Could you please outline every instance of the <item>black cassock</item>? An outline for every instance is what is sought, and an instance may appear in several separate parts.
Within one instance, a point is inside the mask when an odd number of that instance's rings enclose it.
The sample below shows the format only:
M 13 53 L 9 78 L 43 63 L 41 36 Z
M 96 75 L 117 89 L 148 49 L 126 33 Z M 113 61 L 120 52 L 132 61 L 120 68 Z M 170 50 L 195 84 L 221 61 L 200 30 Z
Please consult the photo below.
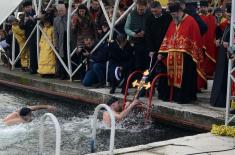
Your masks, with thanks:
M 228 66 L 227 49 L 222 46 L 224 45 L 220 45 L 218 52 L 219 52 L 218 55 L 217 59 L 216 66 L 215 76 L 212 89 L 210 100 L 210 104 L 215 107 L 225 107 L 226 105 L 226 100 L 227 84 Z M 229 31 L 230 27 L 229 25 L 225 30 L 222 39 L 222 41 L 227 42 L 229 42 L 230 30 Z
M 195 101 L 197 98 L 196 94 L 197 92 L 197 77 L 196 64 L 193 60 L 191 56 L 187 54 L 184 54 L 183 59 L 184 59 L 183 68 L 183 77 L 182 81 L 181 88 L 174 87 L 173 90 L 173 101 L 178 103 L 181 104 L 187 104 L 191 102 L 191 101 Z M 158 98 L 164 101 L 169 101 L 170 95 L 170 89 L 167 78 L 164 77 L 159 79 L 158 88 Z M 160 73 L 167 73 L 167 68 L 162 62 L 161 64 L 161 69 Z M 163 55 L 166 57 L 167 55 L 168 54 Z

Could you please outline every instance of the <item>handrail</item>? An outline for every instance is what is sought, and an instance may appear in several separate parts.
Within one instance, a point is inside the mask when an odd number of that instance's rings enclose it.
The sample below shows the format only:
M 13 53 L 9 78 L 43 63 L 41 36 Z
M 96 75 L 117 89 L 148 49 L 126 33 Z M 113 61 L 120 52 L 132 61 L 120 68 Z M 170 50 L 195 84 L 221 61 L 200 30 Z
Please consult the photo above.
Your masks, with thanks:
M 231 59 L 230 58 L 228 62 L 228 66 L 227 87 L 226 104 L 226 112 L 225 119 L 225 123 L 226 127 L 234 118 L 235 120 L 235 115 L 234 115 L 230 117 L 230 110 L 232 95 L 231 88 L 232 90 L 232 83 L 235 82 L 235 81 L 231 72 L 234 68 L 233 66 L 234 62 L 235 61 Z M 234 41 L 234 37 L 235 31 L 234 33 L 235 25 L 235 0 L 232 0 L 231 9 L 232 9 L 230 25 L 230 37 L 229 46 L 228 50 L 232 50 L 228 52 L 234 53 L 233 52 L 235 45 L 233 41 Z
M 147 109 L 145 116 L 146 119 L 149 119 L 151 115 L 150 116 L 152 109 L 152 100 L 154 93 L 156 81 L 160 78 L 164 77 L 169 78 L 169 75 L 165 73 L 159 73 L 159 75 L 158 73 L 152 81 L 151 85 L 150 94 L 148 98 L 148 102 Z M 172 102 L 173 98 L 173 93 L 174 93 L 173 91 L 174 89 L 172 81 L 170 81 L 170 92 L 169 101 Z
M 56 144 L 55 155 L 60 155 L 60 151 L 61 137 L 61 129 L 59 123 L 57 119 L 54 115 L 50 113 L 47 113 L 45 114 L 41 117 L 40 124 L 39 141 L 39 155 L 42 155 L 43 153 L 44 148 L 43 150 L 44 136 L 44 124 L 47 117 L 51 118 L 51 119 L 53 122 L 55 126 L 56 132 Z
M 110 116 L 111 120 L 111 130 L 110 139 L 109 154 L 112 155 L 113 155 L 114 144 L 115 132 L 115 118 L 113 113 L 109 106 L 108 106 L 105 104 L 101 104 L 99 105 L 95 108 L 94 117 L 92 124 L 92 138 L 91 147 L 91 151 L 93 154 L 96 150 L 96 136 L 97 120 L 98 112 L 99 112 L 101 108 L 105 108 L 108 112 Z

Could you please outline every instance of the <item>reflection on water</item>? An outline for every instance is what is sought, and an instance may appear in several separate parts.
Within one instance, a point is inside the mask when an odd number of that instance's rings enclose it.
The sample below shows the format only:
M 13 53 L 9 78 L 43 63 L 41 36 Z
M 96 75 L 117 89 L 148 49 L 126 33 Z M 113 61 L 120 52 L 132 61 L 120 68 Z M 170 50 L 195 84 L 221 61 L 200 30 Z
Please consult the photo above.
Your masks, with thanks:
M 54 113 L 59 121 L 61 128 L 62 134 L 61 155 L 75 155 L 89 153 L 90 149 L 91 126 L 92 116 L 94 110 L 94 106 L 69 102 L 58 99 L 51 99 L 46 97 L 18 91 L 8 88 L 0 88 L 0 118 L 2 118 L 8 114 L 24 106 L 39 104 L 49 104 L 57 107 L 57 111 Z M 117 127 L 115 141 L 115 147 L 118 148 L 126 147 L 174 138 L 193 134 L 192 132 L 184 131 L 181 129 L 155 124 L 144 125 L 142 114 L 135 112 L 130 115 L 129 118 L 117 124 Z M 34 112 L 34 120 L 30 123 L 11 126 L 6 126 L 0 122 L 0 155 L 37 155 L 38 151 L 39 128 L 40 126 L 39 122 L 40 118 L 47 110 L 41 110 L 43 111 Z M 50 120 L 46 120 L 44 147 L 46 154 L 51 155 L 54 153 L 55 145 L 55 133 L 54 126 Z M 108 150 L 109 146 L 109 142 L 110 130 L 106 128 L 102 122 L 98 123 L 97 138 L 97 147 L 98 151 L 104 150 Z

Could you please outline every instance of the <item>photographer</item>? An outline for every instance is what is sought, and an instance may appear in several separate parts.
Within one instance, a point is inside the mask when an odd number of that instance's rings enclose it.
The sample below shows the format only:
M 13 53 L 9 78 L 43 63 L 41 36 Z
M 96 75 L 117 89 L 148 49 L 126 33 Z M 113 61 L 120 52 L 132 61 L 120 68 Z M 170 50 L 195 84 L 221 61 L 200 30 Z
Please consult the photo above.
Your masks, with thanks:
M 107 62 L 108 56 L 107 44 L 108 43 L 104 42 L 92 53 L 91 52 L 95 45 L 96 45 L 93 37 L 85 37 L 84 40 L 84 45 L 85 45 L 83 49 L 80 49 L 81 60 L 87 59 L 87 71 L 84 78 L 82 82 L 84 86 L 90 86 L 94 85 L 95 88 L 99 88 L 104 86 L 105 82 L 106 60 Z

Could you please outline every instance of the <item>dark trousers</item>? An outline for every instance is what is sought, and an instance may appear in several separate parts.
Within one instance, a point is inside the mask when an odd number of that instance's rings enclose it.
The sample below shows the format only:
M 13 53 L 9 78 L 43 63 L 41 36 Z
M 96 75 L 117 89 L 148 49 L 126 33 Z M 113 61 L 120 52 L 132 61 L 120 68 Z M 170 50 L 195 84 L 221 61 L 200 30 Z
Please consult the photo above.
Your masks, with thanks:
M 67 73 L 62 64 L 57 57 L 56 66 L 57 66 L 56 73 L 59 78 L 60 76 L 60 79 L 66 79 L 68 74 Z M 68 53 L 64 52 L 64 57 L 62 57 L 62 59 L 67 66 L 67 54 Z
M 33 73 L 37 73 L 38 66 L 37 53 L 37 48 L 36 41 L 37 40 L 33 39 L 29 42 L 28 46 L 30 51 L 30 67 L 29 65 L 30 69 L 30 72 Z
M 178 102 L 176 103 L 184 104 L 189 103 L 197 99 L 196 95 L 197 91 L 197 78 L 196 65 L 190 55 L 184 54 L 183 72 L 182 83 L 180 88 L 174 87 L 173 90 L 173 101 Z M 159 88 L 158 86 L 159 94 L 159 99 L 166 100 L 168 100 L 170 95 L 170 90 L 168 80 L 165 78 L 161 78 L 161 79 L 159 82 Z
M 108 69 L 109 67 L 108 73 L 109 77 L 110 85 L 112 89 L 116 89 L 116 88 L 119 84 L 122 81 L 118 81 L 115 76 L 115 71 L 116 67 L 120 66 L 114 63 L 110 62 L 109 65 Z M 124 92 L 128 77 L 133 70 L 133 69 L 132 65 L 127 62 L 125 63 L 124 63 L 121 65 L 123 68 L 122 72 L 124 81 L 121 87 L 122 87 L 122 92 Z
M 147 49 L 145 44 L 141 43 L 137 44 L 134 45 L 135 59 L 135 69 L 138 70 L 144 71 L 149 68 L 150 58 L 149 58 Z
M 87 71 L 84 78 L 82 82 L 84 86 L 92 86 L 94 84 L 99 83 L 97 82 L 101 83 L 105 83 L 105 78 L 106 64 L 104 63 L 94 63 L 91 65 L 91 69 Z

